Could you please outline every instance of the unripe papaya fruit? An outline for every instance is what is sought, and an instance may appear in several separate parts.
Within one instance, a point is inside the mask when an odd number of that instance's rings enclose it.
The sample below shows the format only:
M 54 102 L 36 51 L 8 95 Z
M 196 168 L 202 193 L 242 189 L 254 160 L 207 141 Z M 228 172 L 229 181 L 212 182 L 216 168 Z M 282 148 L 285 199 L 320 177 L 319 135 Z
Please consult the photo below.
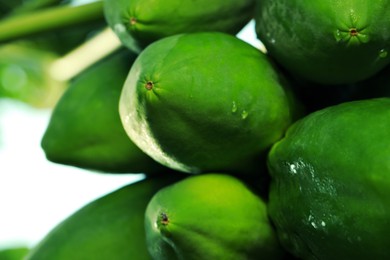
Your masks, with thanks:
M 11 247 L 13 248 L 0 249 L 0 259 L 3 260 L 19 260 L 24 259 L 24 257 L 28 254 L 29 250 L 29 248 L 27 247 Z
M 99 171 L 106 172 L 151 173 L 160 171 L 164 168 L 140 150 L 127 136 L 122 126 L 119 115 L 118 108 L 120 93 L 130 67 L 136 56 L 126 50 L 122 50 L 87 70 L 72 82 L 55 107 L 48 126 L 41 141 L 41 145 L 48 159 L 53 162 Z
M 284 138 L 273 146 L 269 154 L 269 168 L 272 179 L 269 198 L 269 214 L 276 227 L 280 239 L 285 248 L 298 257 L 304 259 L 390 259 L 390 241 L 388 237 L 390 228 L 390 98 L 382 98 L 348 102 L 320 110 L 303 118 L 290 127 Z
M 107 260 L 111 259 L 120 260 L 127 260 L 131 259 L 142 260 L 147 260 L 151 259 L 147 249 L 144 226 L 144 216 L 147 205 L 153 195 L 160 189 L 181 179 L 171 174 L 169 177 L 151 177 L 121 188 L 94 201 L 85 206 L 67 218 L 52 230 L 46 236 L 36 247 L 32 249 L 26 260 Z
M 255 0 L 199 0 L 195 1 L 191 0 L 166 0 L 162 1 L 150 0 L 105 0 L 104 5 L 104 11 L 106 19 L 109 25 L 125 45 L 133 50 L 136 45 L 140 50 L 152 42 L 167 36 L 183 33 L 206 31 L 219 31 L 232 34 L 236 34 L 241 29 L 253 18 Z
M 210 173 L 189 177 L 159 190 L 153 197 L 147 207 L 145 219 L 146 238 L 149 252 L 154 259 L 212 260 L 216 259 L 233 260 L 268 259 L 280 259 L 283 255 L 283 251 L 279 245 L 274 232 L 267 217 L 266 203 L 259 197 L 240 180 L 230 175 Z
M 195 173 L 214 171 L 248 171 L 257 169 L 261 156 L 275 141 L 279 139 L 292 121 L 292 113 L 291 103 L 280 76 L 263 53 L 247 43 L 233 36 L 217 32 L 206 32 L 171 36 L 160 40 L 147 47 L 137 58 L 129 73 L 120 98 L 120 116 L 127 134 L 143 151 L 162 164 L 179 171 Z
M 379 1 L 359 0 L 314 0 L 310 1 L 290 0 L 257 0 L 257 10 L 255 15 L 257 35 L 267 48 L 268 53 L 287 69 L 298 76 L 311 81 L 326 84 L 342 84 L 355 82 L 369 78 L 379 71 L 390 62 L 390 19 L 390 0 Z

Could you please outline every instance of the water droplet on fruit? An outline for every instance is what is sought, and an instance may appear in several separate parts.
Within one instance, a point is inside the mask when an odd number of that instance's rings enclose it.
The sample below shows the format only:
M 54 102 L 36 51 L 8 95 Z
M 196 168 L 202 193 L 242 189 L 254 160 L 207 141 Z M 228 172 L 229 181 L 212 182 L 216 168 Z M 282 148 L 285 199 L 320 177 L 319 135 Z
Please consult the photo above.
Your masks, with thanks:
M 242 119 L 246 119 L 248 116 L 248 112 L 245 110 L 243 110 L 241 114 L 241 117 Z
M 388 52 L 384 49 L 381 49 L 379 52 L 379 57 L 382 58 L 386 58 L 388 56 Z
M 343 39 L 343 35 L 341 31 L 337 29 L 334 35 L 335 38 L 337 42 L 339 42 Z
M 290 173 L 295 174 L 297 173 L 297 168 L 295 164 L 290 164 L 289 168 L 290 166 Z
M 315 221 L 311 222 L 312 227 L 315 229 L 317 229 L 317 226 L 315 222 L 313 222 Z
M 276 42 L 274 38 L 273 38 L 270 40 L 271 44 L 275 44 L 275 42 Z
M 232 113 L 238 112 L 237 111 L 237 105 L 235 101 L 233 101 L 232 106 L 232 111 L 231 109 Z
M 321 221 L 321 226 L 324 227 L 326 226 L 326 223 L 323 221 Z

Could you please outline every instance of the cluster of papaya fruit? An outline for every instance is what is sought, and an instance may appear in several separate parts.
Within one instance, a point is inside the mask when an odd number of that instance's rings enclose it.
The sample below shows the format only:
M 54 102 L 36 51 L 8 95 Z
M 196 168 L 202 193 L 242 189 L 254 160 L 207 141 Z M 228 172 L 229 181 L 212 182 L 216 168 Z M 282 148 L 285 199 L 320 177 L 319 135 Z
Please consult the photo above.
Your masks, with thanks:
M 390 82 L 387 67 L 390 59 L 390 1 L 341 0 L 234 0 L 161 1 L 151 0 L 104 0 L 104 12 L 107 23 L 121 41 L 124 47 L 85 71 L 74 80 L 57 104 L 42 140 L 42 146 L 48 160 L 100 172 L 121 173 L 145 173 L 146 179 L 124 187 L 90 203 L 59 224 L 28 255 L 28 260 L 63 259 L 319 259 L 388 259 L 390 255 L 390 242 L 387 237 L 390 227 Z M 263 52 L 235 36 L 253 18 L 256 24 L 256 34 L 267 49 Z

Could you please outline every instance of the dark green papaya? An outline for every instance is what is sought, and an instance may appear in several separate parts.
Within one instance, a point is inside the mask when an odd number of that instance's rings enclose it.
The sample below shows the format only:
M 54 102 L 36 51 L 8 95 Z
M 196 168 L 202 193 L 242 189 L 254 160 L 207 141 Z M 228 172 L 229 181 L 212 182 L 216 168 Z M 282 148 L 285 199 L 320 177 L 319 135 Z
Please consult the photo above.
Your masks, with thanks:
M 120 116 L 127 133 L 131 138 L 143 151 L 162 164 L 179 171 L 195 173 L 206 172 L 258 172 L 262 156 L 273 143 L 281 138 L 285 130 L 293 120 L 294 108 L 282 77 L 263 53 L 247 43 L 233 36 L 218 32 L 206 32 L 202 33 L 183 34 L 167 37 L 151 44 L 140 54 L 131 69 L 123 89 L 120 100 Z
M 390 228 L 390 98 L 381 98 L 347 102 L 320 110 L 309 115 L 298 121 L 290 127 L 284 138 L 273 146 L 269 154 L 268 161 L 272 181 L 270 186 L 269 205 L 269 215 L 275 225 L 281 242 L 288 251 L 300 258 L 307 259 L 390 259 L 390 241 L 388 237 Z
M 256 32 L 259 38 L 265 45 L 269 55 L 294 74 L 310 81 L 326 84 L 341 84 L 357 82 L 369 78 L 379 71 L 390 62 L 390 33 L 390 0 L 381 1 L 359 0 L 316 0 L 310 1 L 288 0 L 258 0 L 255 17 L 256 23 Z
M 147 205 L 153 195 L 160 189 L 178 180 L 177 176 L 170 175 L 169 177 L 152 177 L 123 187 L 88 204 L 67 218 L 52 230 L 48 234 L 36 247 L 32 249 L 26 259 L 31 260 L 105 260 L 113 259 L 120 260 L 127 260 L 131 259 L 142 260 L 147 260 L 151 259 L 147 250 L 144 226 L 144 216 Z
M 153 259 L 208 260 L 220 259 L 229 260 L 281 259 L 285 253 L 280 246 L 272 226 L 269 221 L 267 214 L 267 206 L 264 200 L 258 196 L 242 181 L 230 175 L 209 173 L 190 177 L 167 186 L 155 193 L 147 207 L 145 218 L 146 239 L 149 251 Z
M 232 34 L 239 32 L 253 17 L 255 0 L 200 0 L 196 1 L 190 0 L 166 0 L 162 1 L 148 0 L 104 0 L 104 11 L 107 22 L 125 45 L 131 49 L 137 48 L 141 49 L 152 42 L 167 36 L 183 33 L 203 31 L 219 31 Z
M 127 136 L 121 123 L 118 110 L 119 98 L 122 87 L 130 67 L 136 56 L 126 50 L 122 50 L 87 70 L 74 80 L 56 105 L 52 114 L 47 128 L 42 139 L 41 144 L 48 160 L 57 163 L 75 166 L 88 169 L 106 172 L 151 173 L 162 170 L 162 166 L 157 163 L 139 149 Z

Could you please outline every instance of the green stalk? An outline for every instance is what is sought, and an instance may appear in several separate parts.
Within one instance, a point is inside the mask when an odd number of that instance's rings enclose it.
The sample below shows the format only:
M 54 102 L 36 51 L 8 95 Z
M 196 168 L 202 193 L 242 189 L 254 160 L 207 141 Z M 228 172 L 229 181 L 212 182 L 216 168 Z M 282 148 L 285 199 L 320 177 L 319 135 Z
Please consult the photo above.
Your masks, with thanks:
M 99 33 L 68 53 L 64 56 L 54 61 L 51 65 L 49 71 L 51 77 L 59 81 L 68 81 L 70 80 L 95 63 L 117 50 L 123 46 L 118 38 L 114 32 L 108 27 L 107 27 L 100 32 Z
M 0 21 L 0 43 L 27 37 L 36 34 L 49 31 L 52 31 L 80 24 L 92 22 L 100 19 L 104 19 L 103 8 L 103 1 L 98 1 L 87 4 L 78 6 L 64 6 L 51 8 L 29 14 L 20 15 Z

